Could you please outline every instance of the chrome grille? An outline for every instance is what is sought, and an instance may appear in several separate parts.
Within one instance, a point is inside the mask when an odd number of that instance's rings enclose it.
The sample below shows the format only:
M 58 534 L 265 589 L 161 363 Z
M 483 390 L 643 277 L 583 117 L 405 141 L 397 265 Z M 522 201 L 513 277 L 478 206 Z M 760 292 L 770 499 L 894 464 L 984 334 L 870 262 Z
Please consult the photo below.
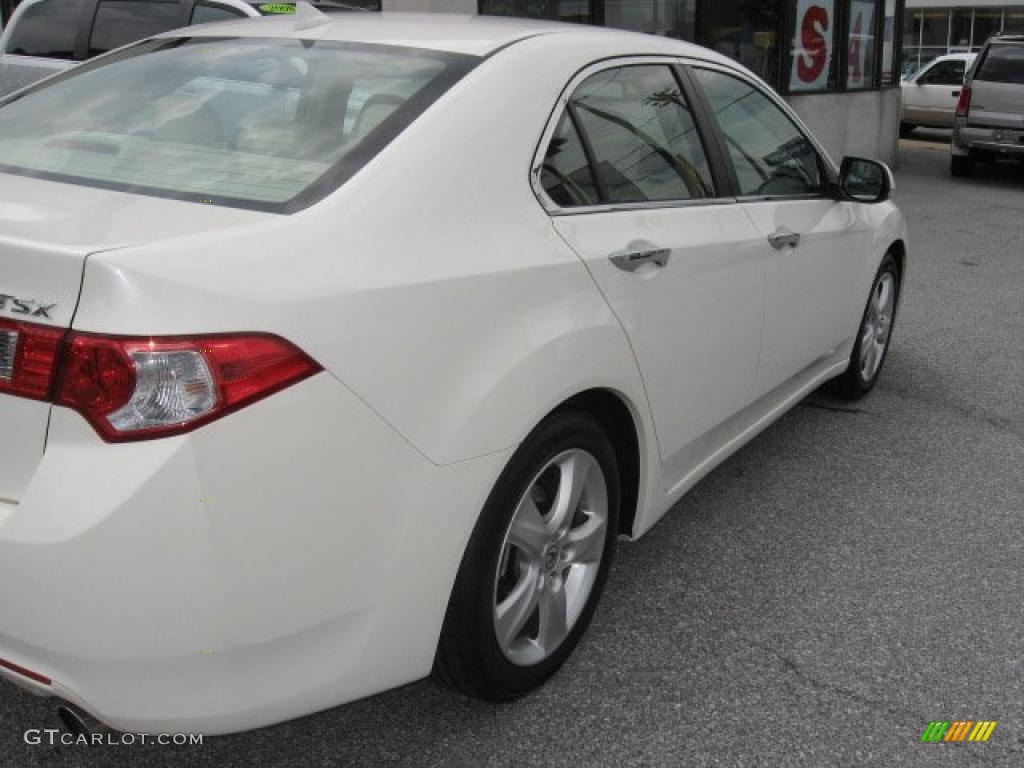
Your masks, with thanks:
M 13 376 L 14 359 L 18 335 L 17 331 L 0 330 L 0 380 L 7 381 L 11 380 Z

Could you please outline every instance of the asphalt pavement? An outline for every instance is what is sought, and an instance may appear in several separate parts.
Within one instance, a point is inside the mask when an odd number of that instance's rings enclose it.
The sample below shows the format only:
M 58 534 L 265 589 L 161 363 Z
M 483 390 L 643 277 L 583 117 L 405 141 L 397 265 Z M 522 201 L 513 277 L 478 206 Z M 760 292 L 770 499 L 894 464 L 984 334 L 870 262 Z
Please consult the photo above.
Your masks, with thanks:
M 278 726 L 228 737 L 209 737 L 198 747 L 58 747 L 25 745 L 22 732 L 55 723 L 49 704 L 0 683 L 0 766 L 327 766 L 814 766 L 1024 766 L 1024 355 L 1024 170 L 980 167 L 974 179 L 954 180 L 948 174 L 948 148 L 930 141 L 903 141 L 896 196 L 911 226 L 909 272 L 891 354 L 876 392 L 853 406 L 816 393 L 703 481 L 645 539 L 624 546 L 591 630 L 564 670 L 543 690 L 511 705 L 493 706 L 466 700 L 428 681 Z M 998 720 L 987 744 L 919 742 L 930 720 Z

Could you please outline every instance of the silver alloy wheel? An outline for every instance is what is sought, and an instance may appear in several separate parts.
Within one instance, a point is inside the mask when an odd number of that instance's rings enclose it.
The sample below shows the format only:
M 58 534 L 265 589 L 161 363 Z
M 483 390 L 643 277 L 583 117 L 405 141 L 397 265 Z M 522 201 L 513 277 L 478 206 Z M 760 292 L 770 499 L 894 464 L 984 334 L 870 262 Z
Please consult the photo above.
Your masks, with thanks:
M 860 344 L 860 370 L 862 379 L 866 382 L 870 382 L 877 372 L 883 360 L 890 336 L 895 304 L 895 281 L 891 272 L 883 272 L 875 284 L 861 331 Z
M 586 605 L 601 567 L 608 527 L 608 494 L 605 476 L 596 458 L 585 450 L 573 449 L 557 455 L 538 473 L 519 502 L 504 539 L 494 586 L 493 617 L 498 644 L 507 660 L 519 666 L 532 666 L 550 657 L 567 637 Z

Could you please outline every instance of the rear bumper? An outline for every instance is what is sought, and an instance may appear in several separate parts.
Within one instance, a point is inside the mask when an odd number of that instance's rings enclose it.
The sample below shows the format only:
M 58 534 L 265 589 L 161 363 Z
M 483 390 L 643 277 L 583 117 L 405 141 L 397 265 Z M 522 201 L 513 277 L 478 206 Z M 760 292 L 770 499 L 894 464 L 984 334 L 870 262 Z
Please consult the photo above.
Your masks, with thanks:
M 182 438 L 118 445 L 104 444 L 76 413 L 55 407 L 47 451 L 20 504 L 0 516 L 0 629 L 0 675 L 36 693 L 67 699 L 116 729 L 149 732 L 231 732 L 282 721 L 415 680 L 429 673 L 451 585 L 475 517 L 507 456 L 502 453 L 444 468 L 430 463 L 328 374 L 322 374 Z M 49 684 L 16 671 L 12 664 L 50 680 Z
M 965 155 L 971 151 L 1018 157 L 1024 156 L 1024 131 L 1011 128 L 1000 128 L 976 127 L 964 124 L 959 124 L 955 127 L 952 144 L 954 155 Z

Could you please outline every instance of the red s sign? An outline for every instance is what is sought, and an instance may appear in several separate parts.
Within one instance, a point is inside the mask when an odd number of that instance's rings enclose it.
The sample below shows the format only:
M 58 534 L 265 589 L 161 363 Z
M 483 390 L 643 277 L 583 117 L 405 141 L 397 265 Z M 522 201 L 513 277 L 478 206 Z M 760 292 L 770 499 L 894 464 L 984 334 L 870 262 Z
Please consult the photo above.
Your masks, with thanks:
M 825 36 L 829 30 L 829 15 L 824 7 L 812 4 L 806 11 L 801 21 L 800 28 L 801 43 L 803 50 L 803 55 L 797 57 L 797 73 L 800 80 L 806 83 L 813 83 L 821 76 L 828 62 L 827 40 Z

